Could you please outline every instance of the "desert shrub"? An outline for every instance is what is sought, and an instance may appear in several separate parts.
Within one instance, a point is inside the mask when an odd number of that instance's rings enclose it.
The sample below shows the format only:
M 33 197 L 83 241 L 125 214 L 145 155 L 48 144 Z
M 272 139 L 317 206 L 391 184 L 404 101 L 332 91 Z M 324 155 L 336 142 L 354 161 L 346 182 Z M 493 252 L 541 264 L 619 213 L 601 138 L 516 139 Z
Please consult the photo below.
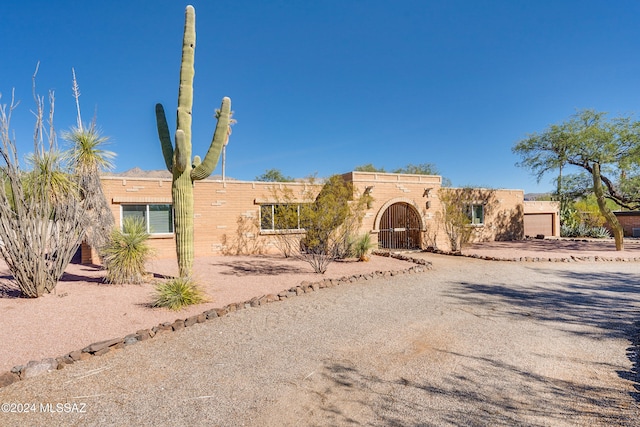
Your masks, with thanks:
M 561 227 L 561 237 L 569 237 L 573 238 L 578 237 L 605 238 L 612 237 L 608 229 L 604 227 L 591 227 L 583 223 L 570 225 L 568 224 L 563 224 Z
M 146 230 L 146 226 L 143 220 L 139 218 L 125 218 L 122 229 L 114 228 L 108 242 L 104 248 L 103 260 L 107 271 L 106 282 L 115 284 L 134 283 L 138 284 L 144 282 L 144 277 L 146 273 L 145 264 L 152 254 L 151 248 L 148 243 L 149 234 Z
M 561 237 L 575 237 L 575 226 L 571 225 L 563 224 L 561 226 L 560 233 Z
M 440 212 L 436 212 L 438 226 L 442 228 L 448 238 L 451 252 L 457 252 L 461 251 L 462 247 L 470 241 L 474 233 L 477 229 L 472 223 L 472 215 L 471 210 L 473 205 L 481 204 L 483 207 L 483 215 L 495 208 L 496 204 L 495 190 L 487 189 L 463 188 L 451 188 L 443 187 L 438 190 L 438 197 L 442 206 Z
M 612 236 L 611 235 L 609 231 L 606 227 L 592 227 L 589 232 L 589 237 L 596 238 L 609 238 Z
M 174 310 L 179 310 L 185 306 L 202 303 L 207 301 L 204 293 L 191 278 L 176 278 L 168 281 L 157 284 L 155 291 L 155 297 L 152 305 L 155 307 L 165 307 Z
M 222 237 L 222 251 L 224 255 L 259 255 L 265 253 L 264 240 L 260 236 L 258 218 L 251 216 L 243 215 L 238 216 L 236 221 L 237 227 L 234 235 L 229 236 L 225 233 Z
M 353 253 L 359 260 L 364 261 L 368 261 L 368 252 L 375 246 L 371 241 L 371 237 L 369 233 L 365 233 L 355 240 L 353 247 Z
M 589 234 L 590 228 L 582 223 L 577 223 L 575 224 L 565 224 L 561 226 L 561 237 L 587 237 Z
M 347 182 L 338 174 L 328 179 L 314 201 L 301 206 L 301 222 L 306 232 L 301 242 L 302 249 L 300 257 L 310 264 L 316 273 L 323 274 L 332 260 L 346 257 L 350 250 L 350 237 L 360 227 L 370 196 L 362 194 L 355 197 L 353 185 Z

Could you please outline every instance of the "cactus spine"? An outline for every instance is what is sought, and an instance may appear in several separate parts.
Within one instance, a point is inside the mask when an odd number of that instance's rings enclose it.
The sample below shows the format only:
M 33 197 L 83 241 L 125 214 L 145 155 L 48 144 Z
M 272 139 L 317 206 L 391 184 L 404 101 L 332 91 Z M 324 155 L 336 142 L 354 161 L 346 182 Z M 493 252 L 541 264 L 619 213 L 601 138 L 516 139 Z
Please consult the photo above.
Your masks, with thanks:
M 218 162 L 221 151 L 227 140 L 229 134 L 231 101 L 228 97 L 223 98 L 216 127 L 211 144 L 203 161 L 197 156 L 191 161 L 192 150 L 191 135 L 193 92 L 195 41 L 195 9 L 190 5 L 186 7 L 177 115 L 177 129 L 175 133 L 175 150 L 172 142 L 164 110 L 161 104 L 156 104 L 156 117 L 159 137 L 166 165 L 172 176 L 172 194 L 174 214 L 176 249 L 180 277 L 191 277 L 194 255 L 194 224 L 193 181 L 205 179 L 212 173 Z

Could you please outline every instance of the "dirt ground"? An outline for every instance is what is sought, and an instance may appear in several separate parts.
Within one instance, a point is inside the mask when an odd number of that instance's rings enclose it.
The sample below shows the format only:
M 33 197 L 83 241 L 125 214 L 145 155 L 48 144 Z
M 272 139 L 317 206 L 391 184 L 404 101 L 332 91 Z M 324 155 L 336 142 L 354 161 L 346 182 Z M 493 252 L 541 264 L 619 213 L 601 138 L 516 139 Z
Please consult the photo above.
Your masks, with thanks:
M 0 373 L 14 366 L 49 357 L 58 357 L 94 342 L 119 337 L 166 322 L 171 322 L 178 318 L 185 318 L 215 307 L 221 307 L 230 303 L 247 301 L 254 297 L 289 289 L 303 281 L 315 281 L 325 277 L 334 278 L 376 271 L 398 270 L 410 267 L 406 262 L 384 257 L 372 257 L 371 262 L 333 262 L 324 276 L 314 274 L 309 265 L 301 261 L 274 256 L 244 257 L 221 257 L 196 258 L 194 269 L 196 277 L 203 286 L 211 301 L 176 312 L 164 309 L 153 309 L 149 307 L 154 287 L 153 283 L 141 285 L 107 285 L 103 283 L 104 271 L 94 266 L 71 264 L 53 294 L 36 299 L 20 298 L 4 262 L 0 261 L 0 343 Z M 624 252 L 616 252 L 613 240 L 588 241 L 584 240 L 535 240 L 481 243 L 465 247 L 463 254 L 509 259 L 516 257 L 565 258 L 580 256 L 621 257 L 626 260 L 640 257 L 640 239 L 626 239 Z M 147 268 L 156 275 L 177 275 L 177 264 L 170 260 L 153 260 Z
M 309 265 L 303 261 L 274 256 L 243 257 L 239 256 L 196 258 L 194 265 L 195 276 L 208 297 L 210 302 L 189 307 L 180 311 L 149 307 L 155 287 L 153 283 L 138 285 L 109 285 L 102 282 L 106 271 L 94 266 L 70 264 L 53 294 L 48 294 L 36 299 L 20 298 L 5 263 L 0 261 L 0 349 L 0 373 L 8 370 L 17 365 L 26 365 L 29 361 L 61 356 L 95 342 L 126 336 L 141 329 L 149 329 L 161 323 L 189 317 L 211 309 L 290 289 L 304 281 L 316 281 L 326 278 L 335 278 L 378 271 L 400 270 L 410 267 L 409 263 L 386 257 L 372 257 L 370 262 L 347 261 L 331 263 L 324 275 L 315 274 Z M 148 264 L 148 270 L 156 275 L 177 275 L 177 262 L 170 260 L 154 260 Z
M 159 425 L 322 426 L 326 425 L 417 426 L 638 426 L 639 409 L 636 336 L 640 297 L 640 276 L 637 262 L 507 262 L 421 253 L 414 254 L 432 263 L 433 269 L 420 274 L 401 275 L 323 289 L 283 301 L 245 310 L 132 345 L 1 389 L 0 403 L 73 403 L 85 412 L 68 413 L 37 409 L 34 413 L 0 413 L 0 425 Z M 255 264 L 252 258 L 235 260 L 213 259 L 225 266 L 216 278 L 239 276 L 248 287 L 254 281 L 277 280 L 270 263 L 257 263 L 265 277 L 246 273 Z M 516 246 L 502 246 L 512 256 Z M 104 322 L 113 321 L 105 311 Z

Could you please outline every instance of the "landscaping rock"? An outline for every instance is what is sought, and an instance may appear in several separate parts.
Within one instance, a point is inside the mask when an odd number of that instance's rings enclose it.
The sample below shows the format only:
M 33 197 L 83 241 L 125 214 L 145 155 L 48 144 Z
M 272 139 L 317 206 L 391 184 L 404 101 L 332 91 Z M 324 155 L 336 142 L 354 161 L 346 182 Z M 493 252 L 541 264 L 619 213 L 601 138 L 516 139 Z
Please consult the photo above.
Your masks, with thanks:
M 151 335 L 151 331 L 146 329 L 141 329 L 143 330 L 138 330 L 136 333 L 137 340 L 139 341 L 143 341 L 148 339 L 152 337 L 154 335 Z
M 80 361 L 81 359 L 82 351 L 78 350 L 77 350 L 69 353 L 66 357 L 70 358 L 73 362 Z
M 219 317 L 218 310 L 220 309 L 214 309 L 216 308 L 205 311 L 203 314 L 206 318 L 207 319 L 211 319 Z
M 269 294 L 264 298 L 266 298 L 266 302 L 268 303 L 272 302 L 280 300 L 279 299 L 279 297 L 277 295 L 273 294 Z
M 55 359 L 57 363 L 57 370 L 60 370 L 64 368 L 66 364 L 67 364 L 65 359 L 63 358 L 65 357 L 58 357 Z
M 171 329 L 174 331 L 181 329 L 183 329 L 185 326 L 185 321 L 182 319 L 176 319 L 172 325 L 171 324 Z
M 101 356 L 109 352 L 111 348 L 112 347 L 105 347 L 93 353 L 94 356 Z
M 3 387 L 7 386 L 11 384 L 20 380 L 20 376 L 12 372 L 3 372 L 0 376 L 0 388 Z
M 21 374 L 22 378 L 31 378 L 37 376 L 46 372 L 57 370 L 58 366 L 58 362 L 52 358 L 48 358 L 40 361 L 30 361 L 24 368 Z
M 139 341 L 137 333 L 136 334 L 130 335 L 126 336 L 123 342 L 124 345 L 130 345 L 135 344 Z
M 85 347 L 82 351 L 86 353 L 96 353 L 106 348 L 110 347 L 119 343 L 122 343 L 123 339 L 121 338 L 117 338 L 115 339 L 107 340 L 95 343 L 92 344 L 87 347 Z

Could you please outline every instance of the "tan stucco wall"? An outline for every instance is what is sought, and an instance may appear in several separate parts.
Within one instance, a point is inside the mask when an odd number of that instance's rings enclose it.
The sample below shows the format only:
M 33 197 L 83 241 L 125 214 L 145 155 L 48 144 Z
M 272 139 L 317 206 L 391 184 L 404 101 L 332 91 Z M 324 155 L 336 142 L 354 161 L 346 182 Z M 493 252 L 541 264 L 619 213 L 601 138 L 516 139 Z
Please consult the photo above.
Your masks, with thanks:
M 423 231 L 422 247 L 435 246 L 443 250 L 450 250 L 449 240 L 438 220 L 438 213 L 442 208 L 438 193 L 442 183 L 440 176 L 397 174 L 365 172 L 352 172 L 342 175 L 347 180 L 351 180 L 359 193 L 363 193 L 367 187 L 372 187 L 370 193 L 374 200 L 371 208 L 367 211 L 361 230 L 371 232 L 377 242 L 380 219 L 386 208 L 397 202 L 406 202 L 415 207 L 421 218 Z M 473 242 L 522 239 L 523 204 L 524 194 L 523 190 L 502 190 L 478 189 L 483 193 L 491 195 L 491 201 L 485 211 L 485 225 L 475 226 L 471 238 Z
M 267 234 L 260 236 L 258 225 L 260 202 L 277 202 L 273 192 L 286 187 L 292 190 L 292 194 L 297 200 L 301 200 L 306 192 L 318 191 L 321 186 L 302 183 L 279 183 L 209 180 L 201 180 L 194 183 L 194 249 L 198 256 L 222 255 L 226 250 L 231 250 L 233 245 L 246 242 L 249 247 L 260 252 L 278 252 Z M 171 203 L 171 179 L 146 178 L 102 177 L 102 181 L 104 192 L 110 204 L 117 226 L 121 224 L 120 206 L 124 203 L 137 204 L 162 203 Z M 151 241 L 157 258 L 169 258 L 175 256 L 175 239 L 171 236 L 152 236 Z
M 291 189 L 293 197 L 299 201 L 304 200 L 305 192 L 317 193 L 322 186 L 303 183 L 280 183 L 209 180 L 203 180 L 194 183 L 194 237 L 195 253 L 199 256 L 218 255 L 235 251 L 239 245 L 244 245 L 246 250 L 255 252 L 278 253 L 272 234 L 260 233 L 258 224 L 260 203 L 277 202 L 274 192 L 287 188 Z M 368 187 L 373 200 L 366 211 L 360 232 L 370 232 L 377 243 L 380 219 L 386 208 L 396 202 L 405 202 L 414 207 L 420 216 L 422 233 L 422 247 L 433 246 L 433 240 L 439 249 L 449 249 L 448 240 L 437 219 L 441 206 L 437 191 L 441 188 L 441 177 L 435 176 L 358 172 L 351 172 L 343 175 L 344 179 L 353 182 L 356 194 L 363 194 Z M 523 190 L 484 190 L 492 192 L 494 203 L 485 210 L 485 224 L 474 228 L 473 241 L 522 239 Z M 138 204 L 161 203 L 171 204 L 171 180 L 163 178 L 102 177 L 102 183 L 105 194 L 110 204 L 117 226 L 121 224 L 120 206 L 125 203 Z M 157 258 L 175 258 L 175 242 L 172 235 L 152 236 L 151 243 Z

